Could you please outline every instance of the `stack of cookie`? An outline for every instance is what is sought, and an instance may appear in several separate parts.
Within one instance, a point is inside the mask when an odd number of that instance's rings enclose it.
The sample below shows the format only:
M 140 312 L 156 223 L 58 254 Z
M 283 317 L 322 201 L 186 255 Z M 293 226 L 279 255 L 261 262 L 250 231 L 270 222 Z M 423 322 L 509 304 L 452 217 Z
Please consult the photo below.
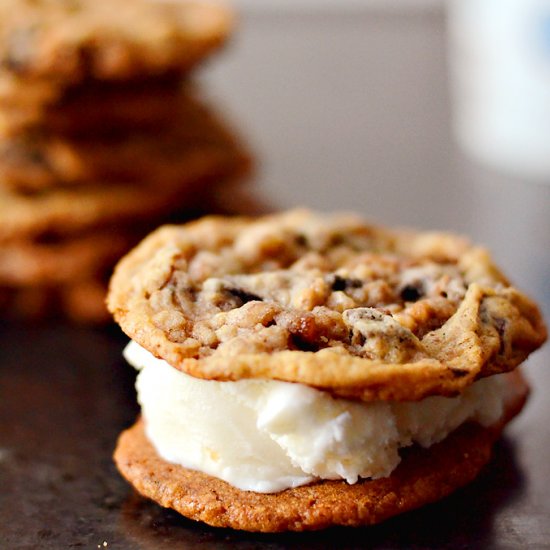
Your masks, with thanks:
M 201 101 L 187 76 L 192 68 L 223 43 L 231 30 L 232 16 L 224 7 L 201 3 L 168 3 L 143 0 L 117 0 L 116 5 L 106 0 L 1 0 L 0 11 L 0 303 L 3 316 L 36 316 L 64 313 L 78 320 L 99 321 L 106 318 L 104 302 L 105 284 L 115 260 L 161 221 L 184 218 L 208 197 L 217 182 L 233 179 L 244 171 L 249 163 L 234 136 Z

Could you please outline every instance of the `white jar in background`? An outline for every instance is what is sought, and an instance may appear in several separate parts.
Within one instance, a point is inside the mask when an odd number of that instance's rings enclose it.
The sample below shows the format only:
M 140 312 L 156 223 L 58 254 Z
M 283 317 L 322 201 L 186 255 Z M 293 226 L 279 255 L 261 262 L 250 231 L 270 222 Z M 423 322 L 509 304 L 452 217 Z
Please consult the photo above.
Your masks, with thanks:
M 467 153 L 491 166 L 526 179 L 540 180 L 550 184 L 550 0 L 449 0 L 449 22 L 451 85 L 453 105 L 453 125 L 458 142 Z

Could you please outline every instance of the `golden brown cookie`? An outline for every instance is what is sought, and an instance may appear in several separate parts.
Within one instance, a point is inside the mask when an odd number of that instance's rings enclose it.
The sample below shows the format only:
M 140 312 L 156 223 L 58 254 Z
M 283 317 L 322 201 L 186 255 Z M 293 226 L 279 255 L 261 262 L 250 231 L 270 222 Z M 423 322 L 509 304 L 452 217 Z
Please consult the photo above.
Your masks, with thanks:
M 132 183 L 88 186 L 75 189 L 54 189 L 35 195 L 25 195 L 0 189 L 0 242 L 24 239 L 31 239 L 44 235 L 70 235 L 100 226 L 117 223 L 138 222 L 179 210 L 185 206 L 190 209 L 200 204 L 201 197 L 209 188 L 225 180 L 241 176 L 249 167 L 248 156 L 228 143 L 228 147 L 194 145 L 182 151 L 181 165 L 185 167 L 177 181 L 163 182 L 154 179 L 141 184 Z
M 181 88 L 176 76 L 139 79 L 126 82 L 103 83 L 91 82 L 66 90 L 61 97 L 51 97 L 44 93 L 34 92 L 34 96 L 25 90 L 25 86 L 33 88 L 34 82 L 21 83 L 13 91 L 16 97 L 6 97 L 1 95 L 3 76 L 0 75 L 0 137 L 13 138 L 26 131 L 48 133 L 60 136 L 85 136 L 100 137 L 109 136 L 116 132 L 144 129 L 157 130 L 164 125 L 170 124 L 178 110 L 181 99 Z
M 78 323 L 89 324 L 105 324 L 111 320 L 105 305 L 106 286 L 103 280 L 105 276 L 95 279 L 76 280 L 69 284 L 56 285 L 8 286 L 0 286 L 0 315 L 3 320 L 35 321 L 39 322 L 54 319 L 70 319 Z
M 55 103 L 62 93 L 60 88 L 54 82 L 42 81 L 29 82 L 0 69 L 0 136 L 4 138 L 18 132 L 22 128 L 42 119 L 44 111 L 48 106 Z
M 245 155 L 240 151 L 236 139 L 216 114 L 209 109 L 191 93 L 180 94 L 170 125 L 156 130 L 130 131 L 122 130 L 110 137 L 80 138 L 61 137 L 45 133 L 29 132 L 0 142 L 0 186 L 28 192 L 55 187 L 83 184 L 96 181 L 134 182 L 155 181 L 160 186 L 172 185 L 180 180 L 188 180 L 188 173 L 193 173 L 192 157 L 212 158 L 211 163 L 242 163 Z
M 219 380 L 265 378 L 301 383 L 352 399 L 417 400 L 429 395 L 455 395 L 481 377 L 512 370 L 546 340 L 546 330 L 537 306 L 508 282 L 492 262 L 487 252 L 451 234 L 394 231 L 373 226 L 352 215 L 324 215 L 298 210 L 255 219 L 211 217 L 182 226 L 165 226 L 152 234 L 118 264 L 110 285 L 108 307 L 124 331 L 142 346 L 175 367 L 195 377 Z
M 53 80 L 66 85 L 89 79 L 108 80 L 123 80 L 146 74 L 156 75 L 174 71 L 187 71 L 225 41 L 232 26 L 232 13 L 220 4 L 204 2 L 153 2 L 146 0 L 117 0 L 116 8 L 107 0 L 5 0 L 0 5 L 0 63 L 5 71 L 24 78 Z
M 66 318 L 78 323 L 87 324 L 105 324 L 112 321 L 105 304 L 107 286 L 103 280 L 96 280 L 91 278 L 87 280 L 76 281 L 71 285 L 59 288 L 59 314 Z
M 111 267 L 138 239 L 136 234 L 126 230 L 126 232 L 101 230 L 97 232 L 45 243 L 26 241 L 14 241 L 0 245 L 0 285 L 19 287 L 33 285 L 42 285 L 63 284 L 92 277 L 103 272 L 106 267 Z
M 370 525 L 438 500 L 473 480 L 490 459 L 492 446 L 506 423 L 521 410 L 527 396 L 527 387 L 518 373 L 515 381 L 521 389 L 516 400 L 509 405 L 502 422 L 487 429 L 473 423 L 462 426 L 441 442 L 427 449 L 416 447 L 404 451 L 402 462 L 389 477 L 373 480 L 363 480 L 351 486 L 344 481 L 322 481 L 272 494 L 264 494 L 240 490 L 219 479 L 168 462 L 160 458 L 146 436 L 141 420 L 120 436 L 114 458 L 119 470 L 138 492 L 165 507 L 172 508 L 187 517 L 219 527 L 268 532 L 316 530 L 336 525 L 351 526 Z
M 0 109 L 5 110 L 17 109 L 32 110 L 52 103 L 59 99 L 60 95 L 60 91 L 53 81 L 41 80 L 30 82 L 20 78 L 1 69 L 0 74 Z
M 52 308 L 51 304 L 55 301 L 51 291 L 42 287 L 30 287 L 20 288 L 0 286 L 0 319 L 5 320 L 21 319 L 28 320 L 38 320 L 44 318 Z

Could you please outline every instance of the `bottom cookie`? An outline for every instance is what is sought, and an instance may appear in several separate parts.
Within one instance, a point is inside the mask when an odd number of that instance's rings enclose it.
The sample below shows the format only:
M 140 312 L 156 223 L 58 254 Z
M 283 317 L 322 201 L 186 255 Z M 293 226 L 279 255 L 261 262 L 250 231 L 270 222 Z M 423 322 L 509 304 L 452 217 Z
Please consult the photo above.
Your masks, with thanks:
M 396 515 L 439 500 L 473 480 L 490 458 L 493 445 L 507 422 L 520 411 L 527 397 L 528 390 L 518 371 L 517 383 L 521 390 L 516 400 L 508 406 L 502 421 L 488 429 L 472 423 L 462 426 L 443 441 L 427 449 L 413 447 L 403 451 L 403 460 L 390 477 L 373 480 L 364 480 L 353 485 L 340 481 L 322 481 L 272 494 L 263 494 L 240 490 L 217 478 L 167 462 L 158 455 L 146 436 L 142 419 L 121 434 L 114 456 L 118 469 L 138 492 L 165 507 L 171 508 L 191 519 L 204 522 L 212 526 L 263 532 L 300 531 L 321 529 L 333 526 L 358 526 L 375 524 Z

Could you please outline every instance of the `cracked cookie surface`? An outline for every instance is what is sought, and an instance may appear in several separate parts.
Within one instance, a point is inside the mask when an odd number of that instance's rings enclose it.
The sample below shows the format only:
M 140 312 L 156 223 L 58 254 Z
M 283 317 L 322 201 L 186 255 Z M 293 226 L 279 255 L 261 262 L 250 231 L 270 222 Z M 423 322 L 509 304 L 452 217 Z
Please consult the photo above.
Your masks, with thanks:
M 156 231 L 120 262 L 111 281 L 108 305 L 116 320 L 131 338 L 175 367 L 200 378 L 226 380 L 256 377 L 303 383 L 348 398 L 414 400 L 435 394 L 454 396 L 478 378 L 513 369 L 544 341 L 547 333 L 537 306 L 507 282 L 485 251 L 452 234 L 394 231 L 368 225 L 352 215 L 321 215 L 299 210 L 255 219 L 213 217 L 182 226 L 167 226 Z

